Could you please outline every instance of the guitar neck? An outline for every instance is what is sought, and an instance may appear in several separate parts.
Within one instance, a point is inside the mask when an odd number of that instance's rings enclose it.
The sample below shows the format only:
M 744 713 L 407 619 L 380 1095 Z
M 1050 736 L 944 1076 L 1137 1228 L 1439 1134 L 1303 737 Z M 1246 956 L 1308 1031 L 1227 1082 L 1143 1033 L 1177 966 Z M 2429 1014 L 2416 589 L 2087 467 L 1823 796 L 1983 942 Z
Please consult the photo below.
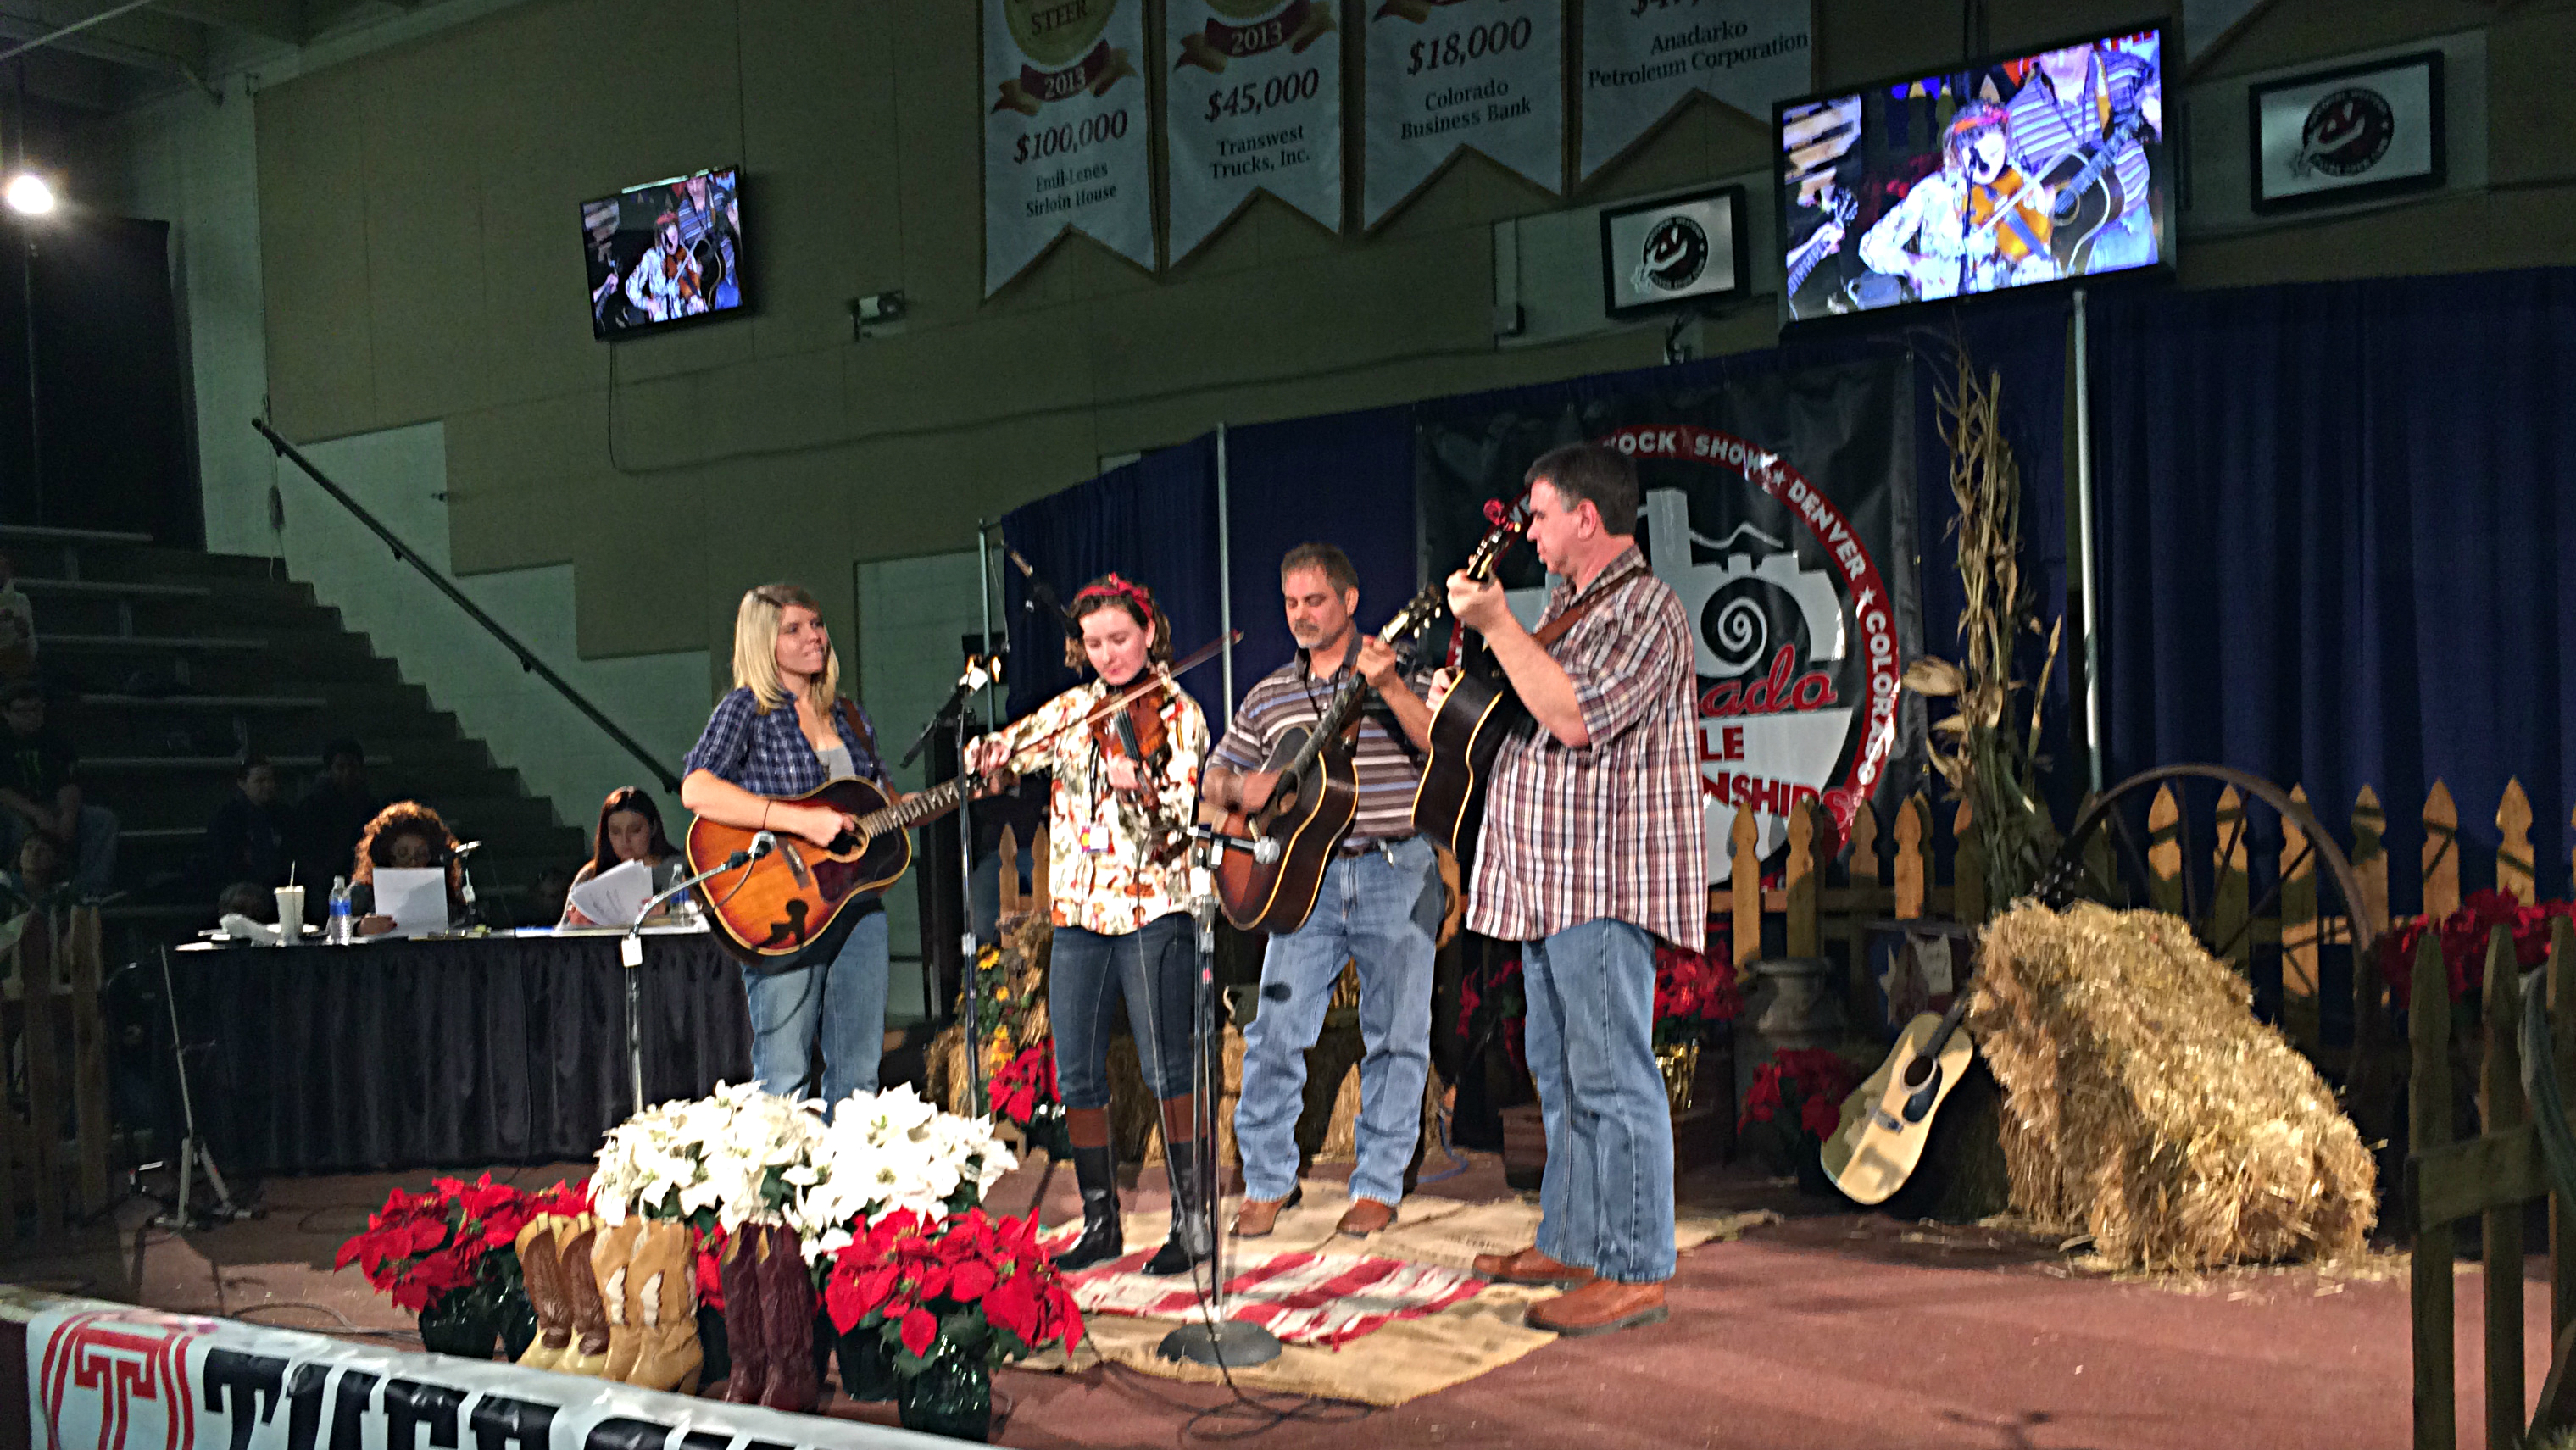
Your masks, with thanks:
M 966 777 L 961 777 L 904 797 L 900 802 L 859 818 L 858 828 L 872 838 L 894 830 L 903 830 L 922 824 L 957 807 L 963 799 Z

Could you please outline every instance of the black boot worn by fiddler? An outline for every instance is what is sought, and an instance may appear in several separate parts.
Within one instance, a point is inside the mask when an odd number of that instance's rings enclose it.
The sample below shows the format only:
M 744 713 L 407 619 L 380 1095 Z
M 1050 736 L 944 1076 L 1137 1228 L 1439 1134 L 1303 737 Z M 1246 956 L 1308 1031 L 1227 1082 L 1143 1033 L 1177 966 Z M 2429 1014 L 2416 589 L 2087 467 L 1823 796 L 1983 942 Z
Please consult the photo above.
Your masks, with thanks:
M 1142 1273 L 1161 1276 L 1178 1275 L 1211 1258 L 1213 1243 L 1213 1217 L 1210 1205 L 1204 1201 L 1198 1169 L 1205 1144 L 1187 1138 L 1167 1141 L 1167 1172 L 1172 1188 L 1171 1232 L 1165 1245 L 1143 1266 Z
M 1123 1251 L 1113 1148 L 1107 1146 L 1075 1148 L 1071 1151 L 1084 1212 L 1084 1229 L 1078 1240 L 1054 1256 L 1059 1271 L 1075 1271 L 1116 1259 Z

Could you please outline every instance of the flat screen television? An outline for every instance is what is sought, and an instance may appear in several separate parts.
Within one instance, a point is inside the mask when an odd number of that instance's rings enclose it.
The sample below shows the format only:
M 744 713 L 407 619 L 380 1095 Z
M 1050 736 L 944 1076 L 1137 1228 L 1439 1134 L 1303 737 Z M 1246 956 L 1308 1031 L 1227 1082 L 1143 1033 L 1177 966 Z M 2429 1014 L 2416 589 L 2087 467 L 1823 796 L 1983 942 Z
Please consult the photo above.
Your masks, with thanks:
M 1774 112 L 1784 324 L 2126 274 L 2169 273 L 2174 260 L 2173 172 L 2162 81 L 2168 31 L 2147 25 L 1778 104 Z
M 738 167 L 721 167 L 631 187 L 615 195 L 582 203 L 581 216 L 595 338 L 608 339 L 735 312 L 746 304 Z

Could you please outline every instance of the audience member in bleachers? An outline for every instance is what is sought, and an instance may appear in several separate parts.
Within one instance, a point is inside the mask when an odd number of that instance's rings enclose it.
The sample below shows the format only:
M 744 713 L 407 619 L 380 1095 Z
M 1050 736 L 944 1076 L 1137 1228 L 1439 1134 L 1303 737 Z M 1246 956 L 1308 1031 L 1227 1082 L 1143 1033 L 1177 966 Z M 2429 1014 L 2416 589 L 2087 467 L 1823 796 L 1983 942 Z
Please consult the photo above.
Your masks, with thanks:
M 593 839 L 593 856 L 571 880 L 573 888 L 624 862 L 640 861 L 653 870 L 653 889 L 657 894 L 683 878 L 685 867 L 681 854 L 666 836 L 658 808 L 648 792 L 630 785 L 611 792 L 601 808 Z M 597 925 L 567 901 L 558 924 L 569 927 Z
M 353 738 L 340 738 L 327 743 L 322 753 L 323 772 L 295 807 L 295 852 L 304 880 L 314 889 L 326 892 L 334 876 L 347 873 L 354 849 L 368 826 L 386 804 L 373 793 L 367 779 L 363 746 Z
M 236 770 L 236 790 L 218 809 L 207 829 L 208 880 L 215 883 L 246 882 L 260 888 L 273 888 L 286 883 L 290 866 L 290 822 L 279 801 L 280 792 L 276 768 L 263 757 L 251 755 Z M 327 895 L 328 878 L 318 884 Z M 304 884 L 311 889 L 316 883 L 307 879 Z
M 60 851 L 50 836 L 35 831 L 23 837 L 10 870 L 0 871 L 0 953 L 15 947 L 37 907 L 63 894 L 67 888 L 62 879 Z
M 393 918 L 375 912 L 374 873 L 381 868 L 414 869 L 445 868 L 450 929 L 459 929 L 469 918 L 461 893 L 462 863 L 453 853 L 459 842 L 434 810 L 415 801 L 400 801 L 386 807 L 367 823 L 352 856 L 351 908 L 361 935 L 383 934 L 395 929 Z
M 32 602 L 16 584 L 13 563 L 6 554 L 0 554 L 0 679 L 23 679 L 35 674 L 37 650 Z
M 113 812 L 85 800 L 78 778 L 78 753 L 64 735 L 47 727 L 47 701 L 41 688 L 34 681 L 20 680 L 0 690 L 0 721 L 5 721 L 6 758 L 0 760 L 0 850 L 13 860 L 20 844 L 30 832 L 51 835 L 58 846 L 69 847 L 71 885 L 85 898 L 106 896 L 113 876 L 119 825 Z

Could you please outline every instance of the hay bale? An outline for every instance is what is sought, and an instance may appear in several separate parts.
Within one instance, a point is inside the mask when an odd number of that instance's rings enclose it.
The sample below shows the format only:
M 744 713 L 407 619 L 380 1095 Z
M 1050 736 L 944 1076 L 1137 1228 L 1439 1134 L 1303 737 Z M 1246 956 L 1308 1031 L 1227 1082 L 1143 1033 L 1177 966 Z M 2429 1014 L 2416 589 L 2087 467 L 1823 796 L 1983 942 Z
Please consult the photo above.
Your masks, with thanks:
M 2319 1074 L 2274 1030 L 2252 1017 L 2249 983 L 2201 949 L 2185 923 L 2169 915 L 2080 904 L 2061 914 L 2025 904 L 1989 924 L 1968 1023 L 2004 1095 L 2003 1142 L 2015 1209 L 2054 1229 L 2091 1234 L 2097 1254 L 2121 1268 L 2193 1271 L 2235 1263 L 2340 1258 L 2360 1251 L 2375 1214 L 2375 1164 Z

